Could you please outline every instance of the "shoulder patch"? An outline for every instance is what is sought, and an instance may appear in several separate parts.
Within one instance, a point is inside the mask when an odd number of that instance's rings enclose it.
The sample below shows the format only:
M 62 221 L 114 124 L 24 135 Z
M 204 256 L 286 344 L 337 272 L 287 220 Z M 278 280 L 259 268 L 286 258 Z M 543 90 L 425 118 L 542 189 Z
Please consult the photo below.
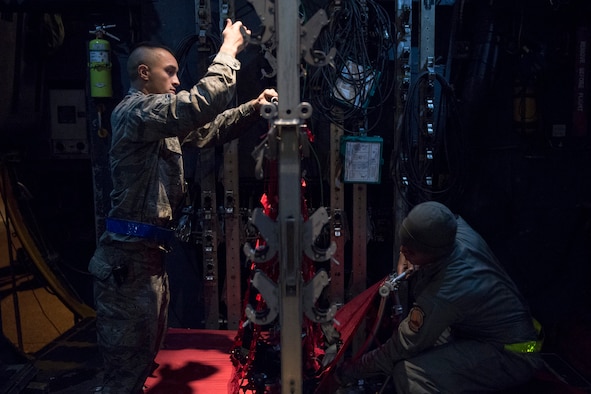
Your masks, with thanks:
M 425 315 L 423 311 L 420 307 L 416 306 L 410 310 L 409 315 L 409 320 L 408 325 L 411 330 L 416 333 L 418 333 L 423 325 Z

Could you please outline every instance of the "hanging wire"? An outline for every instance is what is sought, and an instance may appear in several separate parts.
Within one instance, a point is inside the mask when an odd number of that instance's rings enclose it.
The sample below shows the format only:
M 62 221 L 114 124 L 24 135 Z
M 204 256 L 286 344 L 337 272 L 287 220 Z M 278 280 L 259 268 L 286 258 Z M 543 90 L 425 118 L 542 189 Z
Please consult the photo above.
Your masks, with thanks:
M 376 121 L 380 119 L 383 104 L 393 91 L 394 83 L 392 69 L 389 65 L 395 45 L 392 24 L 388 15 L 382 6 L 371 0 L 363 1 L 348 0 L 331 3 L 328 8 L 330 22 L 321 32 L 315 44 L 320 51 L 327 53 L 333 48 L 337 49 L 333 64 L 320 67 L 307 66 L 301 94 L 315 109 L 313 116 L 333 123 L 342 122 L 353 124 L 353 128 L 345 128 L 345 133 L 357 133 L 356 126 L 367 117 L 374 121 L 366 127 L 369 133 L 376 125 Z M 342 109 L 338 119 L 332 114 L 336 106 Z
M 191 72 L 191 68 L 187 66 L 190 52 L 194 47 L 202 44 L 201 37 L 197 34 L 193 34 L 185 37 L 181 40 L 175 49 L 175 53 L 179 66 L 179 78 L 184 85 L 192 86 L 199 80 L 200 76 L 193 75 Z M 216 54 L 221 46 L 221 38 L 207 31 L 205 35 L 205 45 L 212 45 L 208 51 L 199 52 L 206 55 Z M 186 82 L 182 82 L 185 80 L 184 75 L 187 75 Z
M 434 199 L 449 203 L 463 191 L 464 157 L 464 149 L 462 137 L 462 128 L 456 99 L 451 86 L 444 77 L 435 72 L 433 81 L 440 86 L 441 93 L 435 120 L 434 134 L 428 137 L 422 129 L 420 112 L 422 107 L 418 101 L 419 91 L 427 83 L 430 76 L 428 72 L 420 73 L 409 89 L 408 99 L 406 103 L 400 125 L 395 134 L 395 141 L 392 156 L 392 175 L 396 186 L 404 200 L 411 206 L 423 201 Z M 429 146 L 433 151 L 433 163 L 426 164 L 424 146 Z M 433 184 L 429 185 L 424 181 L 428 175 L 433 175 Z

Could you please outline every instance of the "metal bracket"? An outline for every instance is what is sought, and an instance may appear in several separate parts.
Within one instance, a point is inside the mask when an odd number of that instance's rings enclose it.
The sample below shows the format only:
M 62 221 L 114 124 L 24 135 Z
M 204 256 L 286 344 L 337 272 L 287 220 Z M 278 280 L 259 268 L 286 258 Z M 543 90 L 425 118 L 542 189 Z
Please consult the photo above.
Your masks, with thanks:
M 249 303 L 245 309 L 245 313 L 249 321 L 261 325 L 270 323 L 276 318 L 279 312 L 278 295 L 278 287 L 276 283 L 272 281 L 272 280 L 260 270 L 256 271 L 251 282 L 253 287 L 255 287 L 260 293 L 267 307 L 263 310 L 255 310 Z
M 303 241 L 304 245 L 304 253 L 311 259 L 315 261 L 325 261 L 331 258 L 334 254 L 336 250 L 336 244 L 333 240 L 328 248 L 321 248 L 317 246 L 315 241 L 320 234 L 324 225 L 328 224 L 330 221 L 326 208 L 322 207 L 317 209 L 304 224 Z
M 313 45 L 322 29 L 329 21 L 325 11 L 321 8 L 301 27 L 300 47 L 303 58 L 311 65 L 317 66 L 334 65 L 334 58 L 336 54 L 336 48 L 330 48 L 328 55 L 322 51 L 313 49 Z M 276 73 L 276 60 L 275 56 L 271 54 L 271 49 L 275 47 L 274 43 L 268 45 L 275 33 L 275 2 L 270 0 L 248 0 L 254 7 L 261 22 L 261 31 L 248 38 L 249 43 L 263 46 L 270 45 L 265 50 L 265 57 L 269 62 L 273 70 L 270 74 L 262 71 L 264 77 L 273 77 Z
M 303 287 L 303 308 L 304 312 L 309 319 L 317 323 L 324 323 L 332 320 L 336 314 L 337 310 L 337 306 L 333 304 L 327 309 L 321 309 L 316 306 L 316 302 L 320 296 L 323 290 L 330 282 L 328 275 L 325 270 L 320 270 L 314 277 L 313 279 L 306 283 Z
M 320 9 L 308 21 L 301 29 L 301 40 L 300 44 L 303 57 L 309 65 L 319 66 L 330 65 L 334 66 L 334 58 L 336 54 L 336 48 L 331 48 L 328 54 L 318 50 L 313 50 L 313 45 L 323 27 L 328 23 L 328 19 L 324 10 Z
M 263 77 L 268 78 L 272 78 L 276 76 L 277 72 L 277 61 L 276 57 L 272 54 L 271 50 L 265 47 L 264 52 L 264 58 L 266 59 L 269 64 L 271 68 L 271 72 L 267 72 L 263 67 L 261 70 Z
M 198 22 L 197 28 L 197 32 L 199 40 L 199 44 L 198 51 L 206 51 L 210 50 L 210 49 L 207 43 L 207 33 L 211 27 L 211 5 L 210 0 L 199 0 L 195 2 L 196 14 L 196 18 Z
M 254 7 L 261 22 L 262 31 L 255 36 L 249 38 L 249 43 L 259 45 L 267 43 L 273 36 L 275 32 L 275 5 L 274 1 L 268 0 L 248 0 Z
M 251 220 L 252 224 L 256 227 L 265 241 L 264 247 L 254 248 L 247 241 L 244 246 L 243 250 L 246 256 L 251 260 L 258 263 L 265 262 L 274 257 L 278 250 L 278 227 L 276 223 L 263 212 L 260 208 L 256 208 L 253 212 Z
M 224 207 L 224 211 L 226 215 L 233 215 L 235 211 L 235 207 L 236 201 L 235 202 L 234 192 L 231 190 L 226 190 L 225 193 Z

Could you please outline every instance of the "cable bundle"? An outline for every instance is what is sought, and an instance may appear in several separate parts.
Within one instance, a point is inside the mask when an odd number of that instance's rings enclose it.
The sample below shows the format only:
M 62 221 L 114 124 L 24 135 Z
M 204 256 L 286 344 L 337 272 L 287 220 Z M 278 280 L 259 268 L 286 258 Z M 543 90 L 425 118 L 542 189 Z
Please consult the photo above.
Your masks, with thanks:
M 457 194 L 462 192 L 463 166 L 464 154 L 463 149 L 461 124 L 456 104 L 457 102 L 452 88 L 442 75 L 435 73 L 432 82 L 428 72 L 420 73 L 409 89 L 408 100 L 405 105 L 403 116 L 396 131 L 391 168 L 394 181 L 401 195 L 407 202 L 411 206 L 423 201 L 434 199 L 445 201 L 453 199 L 452 193 Z M 420 112 L 423 106 L 418 102 L 419 90 L 428 83 L 440 84 L 441 88 L 441 97 L 437 105 L 434 122 L 434 131 L 432 135 L 427 134 L 420 123 Z M 433 155 L 433 159 L 426 158 L 425 148 L 431 149 Z M 427 176 L 433 176 L 433 185 L 428 185 L 425 181 Z
M 369 0 L 351 0 L 341 1 L 337 0 L 329 5 L 330 20 L 317 39 L 315 45 L 321 52 L 328 53 L 333 47 L 337 50 L 333 64 L 317 68 L 310 66 L 305 75 L 304 85 L 302 89 L 303 97 L 313 105 L 315 117 L 321 117 L 333 123 L 339 123 L 343 121 L 359 121 L 352 127 L 357 130 L 360 123 L 368 132 L 373 126 L 364 124 L 369 114 L 377 110 L 381 111 L 383 103 L 391 93 L 394 79 L 390 75 L 388 63 L 393 56 L 391 52 L 395 48 L 390 18 L 381 5 Z M 337 107 L 341 108 L 341 113 L 337 118 L 332 111 Z M 380 119 L 380 113 L 371 119 Z

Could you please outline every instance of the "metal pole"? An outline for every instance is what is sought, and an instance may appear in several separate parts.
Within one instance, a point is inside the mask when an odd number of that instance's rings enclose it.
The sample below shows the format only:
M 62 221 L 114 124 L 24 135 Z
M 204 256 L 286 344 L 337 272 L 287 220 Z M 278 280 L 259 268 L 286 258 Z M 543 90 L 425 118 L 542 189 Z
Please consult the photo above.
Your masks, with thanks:
M 291 0 L 278 0 L 275 4 L 277 36 L 277 84 L 279 96 L 278 111 L 278 118 L 275 123 L 279 138 L 279 212 L 278 216 L 280 243 L 279 257 L 280 261 L 280 314 L 281 336 L 281 378 L 282 394 L 302 393 L 302 301 L 301 296 L 302 280 L 301 273 L 302 251 L 302 227 L 300 185 L 301 180 L 299 147 L 300 113 L 299 65 L 300 61 L 300 47 L 299 2 Z

